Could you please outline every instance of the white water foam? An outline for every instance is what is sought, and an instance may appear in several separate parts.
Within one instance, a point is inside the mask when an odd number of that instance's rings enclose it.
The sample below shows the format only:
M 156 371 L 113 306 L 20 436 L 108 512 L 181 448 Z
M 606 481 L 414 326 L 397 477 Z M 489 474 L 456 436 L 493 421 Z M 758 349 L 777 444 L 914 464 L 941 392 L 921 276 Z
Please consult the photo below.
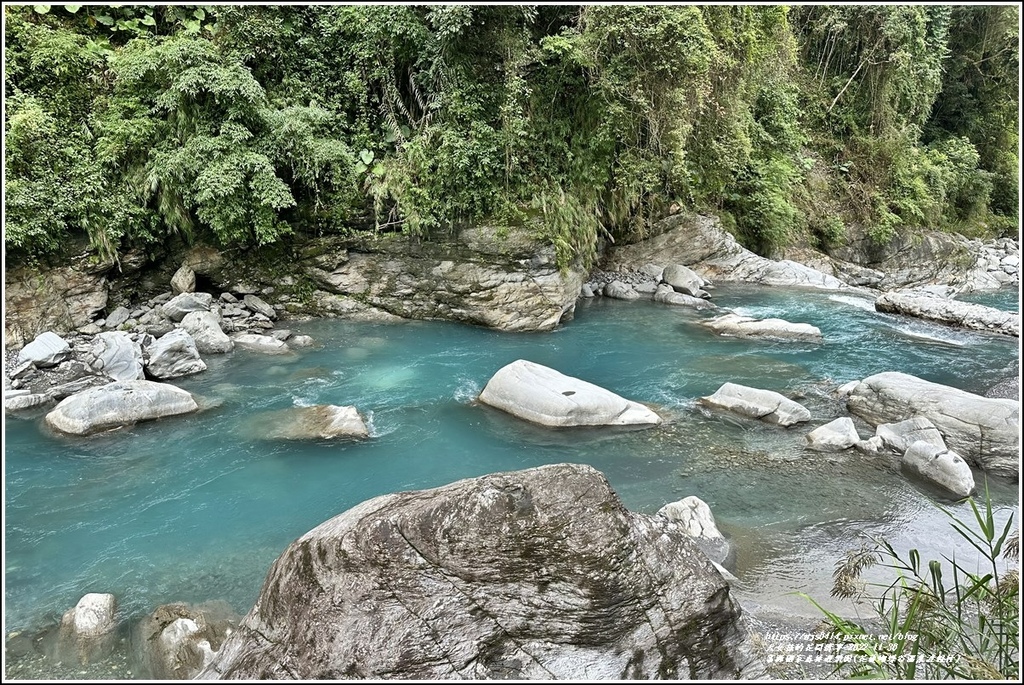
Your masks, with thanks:
M 874 302 L 868 299 L 844 295 L 829 295 L 828 299 L 832 301 L 852 306 L 865 311 L 876 312 Z

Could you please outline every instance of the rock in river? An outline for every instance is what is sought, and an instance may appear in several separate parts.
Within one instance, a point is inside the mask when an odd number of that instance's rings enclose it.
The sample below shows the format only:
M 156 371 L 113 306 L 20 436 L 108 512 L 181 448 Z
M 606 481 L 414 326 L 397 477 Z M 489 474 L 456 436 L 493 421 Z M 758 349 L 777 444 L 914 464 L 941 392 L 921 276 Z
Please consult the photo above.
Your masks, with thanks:
M 147 348 L 149 359 L 146 365 L 146 371 L 152 376 L 159 379 L 170 379 L 201 372 L 207 370 L 207 365 L 201 358 L 194 339 L 185 329 L 176 329 L 159 338 Z
M 259 418 L 259 423 L 265 426 L 266 436 L 271 439 L 300 440 L 348 438 L 364 439 L 370 436 L 367 427 L 355 406 L 314 405 L 306 407 L 295 407 L 279 411 L 262 414 Z
M 479 397 L 479 401 L 531 422 L 553 427 L 592 426 L 655 425 L 662 421 L 654 411 L 639 403 L 625 399 L 608 390 L 535 363 L 524 360 L 517 360 L 499 370 L 488 382 Z
M 137 422 L 196 411 L 199 407 L 189 392 L 171 385 L 143 380 L 115 382 L 75 394 L 61 401 L 45 418 L 46 423 L 56 429 L 70 434 L 82 435 L 133 424 Z
M 878 297 L 874 307 L 881 312 L 902 314 L 959 327 L 1019 337 L 1020 315 L 986 306 L 910 292 L 887 292 Z
M 710 320 L 700 322 L 701 325 L 721 335 L 740 337 L 770 338 L 774 339 L 819 342 L 823 339 L 819 328 L 809 324 L 803 323 L 792 323 L 778 318 L 758 319 L 742 316 L 734 313 L 730 313 Z
M 55 659 L 84 665 L 104 659 L 109 655 L 114 646 L 116 623 L 115 619 L 116 599 L 113 594 L 101 593 L 88 593 L 82 597 L 76 605 L 65 612 L 60 623 L 55 650 Z
M 747 634 L 727 584 L 689 538 L 667 519 L 626 511 L 602 474 L 587 465 L 558 464 L 460 481 L 432 490 L 388 494 L 365 502 L 316 527 L 291 544 L 272 566 L 255 605 L 198 678 L 253 679 L 694 679 L 756 677 L 763 672 L 750 657 Z
M 942 487 L 958 498 L 967 497 L 974 490 L 975 484 L 971 469 L 959 455 L 952 451 L 925 441 L 916 441 L 908 448 L 901 461 L 903 468 L 922 478 Z
M 659 515 L 677 524 L 685 534 L 693 538 L 699 548 L 713 561 L 718 564 L 724 564 L 729 560 L 731 551 L 730 545 L 717 527 L 709 506 L 697 496 L 688 496 L 682 500 L 665 505 L 658 511 Z
M 853 446 L 861 440 L 852 419 L 848 417 L 840 417 L 831 422 L 816 428 L 805 436 L 806 441 L 809 448 L 821 451 L 840 451 Z
M 1020 445 L 1020 403 L 1016 400 L 988 398 L 898 372 L 884 372 L 863 379 L 848 398 L 848 410 L 873 424 L 902 421 L 919 415 L 928 418 L 942 435 L 947 446 L 981 468 L 992 473 L 1016 479 L 1019 475 Z
M 715 408 L 728 410 L 746 417 L 758 419 L 784 426 L 789 426 L 797 423 L 809 421 L 811 417 L 810 412 L 800 404 L 783 396 L 777 392 L 749 387 L 727 382 L 720 387 L 713 395 L 699 398 L 702 404 Z

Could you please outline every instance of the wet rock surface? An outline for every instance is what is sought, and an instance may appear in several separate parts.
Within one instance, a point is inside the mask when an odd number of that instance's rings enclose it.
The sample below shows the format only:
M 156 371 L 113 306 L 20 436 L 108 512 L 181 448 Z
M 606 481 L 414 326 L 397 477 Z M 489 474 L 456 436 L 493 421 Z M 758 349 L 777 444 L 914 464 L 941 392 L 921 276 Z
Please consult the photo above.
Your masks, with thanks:
M 726 583 L 688 537 L 665 519 L 625 511 L 603 476 L 589 466 L 561 464 L 464 480 L 438 489 L 388 495 L 370 500 L 318 526 L 294 542 L 272 566 L 256 604 L 199 677 L 238 679 L 376 678 L 488 678 L 686 679 L 756 677 L 761 671 L 751 657 L 745 628 Z

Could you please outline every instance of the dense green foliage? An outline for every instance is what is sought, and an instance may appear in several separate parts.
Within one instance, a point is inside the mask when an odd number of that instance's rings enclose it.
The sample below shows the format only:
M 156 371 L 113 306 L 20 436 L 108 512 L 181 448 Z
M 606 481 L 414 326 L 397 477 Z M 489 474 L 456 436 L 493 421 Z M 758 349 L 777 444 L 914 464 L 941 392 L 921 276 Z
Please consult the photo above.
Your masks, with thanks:
M 1016 7 L 862 6 L 210 6 L 37 6 L 6 7 L 5 131 L 7 136 L 5 245 L 32 256 L 58 252 L 68 237 L 84 231 L 98 250 L 113 256 L 129 246 L 204 235 L 230 246 L 259 246 L 292 234 L 394 229 L 421 238 L 474 221 L 532 225 L 555 246 L 562 264 L 592 259 L 600 239 L 625 241 L 644 235 L 654 221 L 680 209 L 714 212 L 751 247 L 764 252 L 799 239 L 835 242 L 855 223 L 881 241 L 908 227 L 948 228 L 984 236 L 1017 231 L 1017 155 L 1018 11 Z

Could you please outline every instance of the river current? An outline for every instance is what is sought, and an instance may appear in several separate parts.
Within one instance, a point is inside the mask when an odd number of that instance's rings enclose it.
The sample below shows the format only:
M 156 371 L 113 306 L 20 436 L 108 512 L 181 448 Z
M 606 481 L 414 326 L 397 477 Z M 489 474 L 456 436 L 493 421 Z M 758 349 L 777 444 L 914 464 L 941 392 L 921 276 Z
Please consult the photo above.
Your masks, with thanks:
M 289 542 L 321 522 L 371 497 L 401 490 L 430 488 L 471 476 L 561 462 L 589 463 L 604 473 L 629 509 L 649 513 L 691 494 L 706 500 L 736 552 L 737 592 L 745 609 L 815 616 L 815 609 L 794 591 L 805 591 L 828 604 L 833 563 L 865 535 L 887 537 L 899 550 L 917 546 L 925 559 L 960 551 L 936 502 L 966 516 L 969 510 L 877 459 L 852 450 L 839 454 L 812 453 L 803 447 L 806 432 L 843 414 L 831 392 L 837 385 L 883 371 L 900 371 L 979 394 L 1019 370 L 1017 339 L 967 332 L 873 311 L 872 300 L 855 295 L 793 289 L 722 286 L 713 291 L 714 302 L 743 314 L 812 323 L 825 335 L 820 344 L 722 338 L 695 324 L 714 314 L 645 302 L 582 300 L 572 321 L 549 333 L 511 334 L 448 322 L 360 323 L 324 320 L 283 324 L 318 341 L 316 347 L 276 357 L 241 351 L 207 358 L 210 370 L 174 383 L 218 406 L 195 415 L 162 420 L 87 438 L 58 437 L 45 430 L 39 417 L 5 419 L 5 630 L 30 629 L 54 620 L 86 592 L 114 592 L 123 616 L 141 616 L 163 602 L 225 600 L 243 614 L 253 603 L 270 564 Z M 522 357 L 654 406 L 668 421 L 650 430 L 552 430 L 535 427 L 473 401 L 486 382 L 501 366 Z M 373 438 L 363 442 L 275 442 L 259 438 L 260 412 L 321 403 L 356 406 L 370 421 Z M 787 429 L 706 411 L 695 402 L 727 381 L 784 392 L 812 410 L 813 422 Z M 1001 519 L 1018 510 L 1017 485 L 994 479 L 987 483 Z M 1017 290 L 979 296 L 986 304 L 1018 311 Z M 874 431 L 858 420 L 864 439 Z

